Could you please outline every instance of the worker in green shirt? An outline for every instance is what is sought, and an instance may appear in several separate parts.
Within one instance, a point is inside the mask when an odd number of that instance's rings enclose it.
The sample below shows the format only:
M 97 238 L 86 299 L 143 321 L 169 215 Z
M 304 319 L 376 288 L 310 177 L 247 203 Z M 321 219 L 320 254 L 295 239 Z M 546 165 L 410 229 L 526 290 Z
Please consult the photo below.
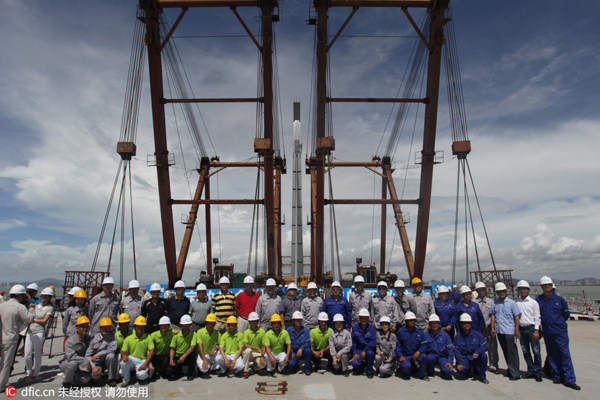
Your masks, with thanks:
M 151 357 L 155 372 L 160 375 L 163 379 L 167 379 L 167 372 L 170 360 L 170 345 L 173 338 L 173 330 L 170 328 L 171 322 L 169 317 L 163 315 L 158 322 L 159 330 L 150 334 L 151 339 L 153 340 L 154 346 Z
M 267 366 L 268 375 L 275 376 L 274 369 L 276 365 L 280 373 L 288 363 L 290 358 L 291 350 L 291 341 L 287 331 L 281 329 L 282 325 L 282 320 L 280 314 L 273 314 L 270 320 L 272 328 L 264 335 L 263 342 L 266 352 L 265 359 Z
M 243 343 L 243 335 L 237 331 L 237 319 L 235 316 L 231 316 L 226 320 L 227 332 L 221 335 L 219 342 L 219 353 L 216 357 L 216 362 L 219 368 L 221 377 L 226 376 L 229 371 L 234 370 L 235 375 L 239 375 L 244 368 L 244 364 L 242 359 Z
M 321 312 L 318 317 L 319 326 L 310 330 L 313 371 L 316 372 L 320 367 L 321 360 L 324 359 L 328 360 L 327 368 L 332 369 L 332 359 L 329 346 L 329 340 L 332 329 L 328 327 L 329 315 L 325 312 Z
M 212 313 L 207 315 L 205 322 L 206 326 L 196 332 L 192 345 L 197 348 L 197 365 L 202 374 L 206 374 L 209 370 L 217 370 L 218 366 L 216 362 L 216 357 L 219 352 L 219 342 L 222 335 L 215 328 L 217 321 L 216 314 Z
M 177 380 L 181 376 L 183 366 L 187 366 L 187 380 L 190 381 L 194 379 L 194 374 L 195 370 L 194 365 L 195 358 L 192 354 L 196 349 L 196 347 L 191 345 L 194 338 L 194 334 L 191 329 L 192 320 L 188 314 L 182 316 L 179 323 L 181 330 L 175 335 L 174 335 L 170 345 L 170 360 L 167 374 L 170 380 Z
M 265 347 L 263 343 L 264 334 L 266 334 L 264 330 L 258 326 L 259 317 L 256 312 L 251 312 L 248 317 L 250 328 L 244 331 L 243 338 L 244 349 L 242 353 L 242 356 L 244 364 L 244 372 L 243 376 L 246 380 L 249 376 L 251 364 L 255 372 L 264 368 L 266 364 L 264 357 L 265 353 Z
M 121 313 L 118 317 L 119 330 L 116 335 L 117 341 L 117 354 L 120 354 L 121 349 L 123 345 L 125 339 L 129 336 L 133 334 L 133 330 L 129 329 L 130 320 L 130 316 L 125 313 Z
M 121 350 L 121 358 L 120 367 L 123 377 L 122 387 L 127 387 L 131 379 L 130 374 L 133 369 L 139 382 L 149 378 L 149 374 L 153 373 L 154 369 L 151 363 L 151 354 L 154 347 L 154 342 L 145 331 L 146 323 L 146 317 L 140 316 L 135 319 L 134 324 L 135 333 L 126 337 Z

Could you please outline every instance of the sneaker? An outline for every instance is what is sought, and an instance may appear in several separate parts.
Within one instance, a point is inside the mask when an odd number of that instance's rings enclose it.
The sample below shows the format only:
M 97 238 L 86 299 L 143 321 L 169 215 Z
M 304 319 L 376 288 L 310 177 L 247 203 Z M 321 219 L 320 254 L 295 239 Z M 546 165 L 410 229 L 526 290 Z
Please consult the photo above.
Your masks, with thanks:
M 249 372 L 243 372 L 243 377 L 244 379 L 248 379 L 249 377 Z
M 480 383 L 481 382 L 485 384 L 489 384 L 489 380 L 484 378 L 485 379 L 480 379 Z
M 58 372 L 56 376 L 62 378 L 66 377 L 64 376 L 66 375 L 62 372 Z
M 128 382 L 124 381 L 121 383 L 121 387 L 126 387 L 128 386 Z

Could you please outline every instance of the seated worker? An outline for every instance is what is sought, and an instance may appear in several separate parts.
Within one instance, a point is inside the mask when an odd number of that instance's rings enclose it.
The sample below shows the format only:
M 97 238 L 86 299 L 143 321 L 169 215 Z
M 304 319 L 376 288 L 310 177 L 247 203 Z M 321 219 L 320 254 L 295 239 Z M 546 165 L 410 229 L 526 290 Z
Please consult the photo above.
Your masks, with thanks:
M 442 379 L 452 379 L 453 368 L 452 364 L 454 357 L 454 347 L 449 334 L 441 329 L 441 324 L 440 317 L 434 313 L 429 319 L 429 330 L 425 334 L 425 339 L 427 343 L 427 349 L 426 351 L 428 359 L 427 372 L 429 377 L 434 377 L 435 373 L 434 369 L 436 365 L 439 365 L 441 372 Z
M 154 367 L 156 373 L 160 375 L 163 379 L 167 379 L 167 372 L 170 360 L 170 347 L 173 337 L 173 332 L 170 328 L 171 322 L 169 317 L 163 315 L 158 322 L 159 330 L 154 332 L 149 335 L 153 342 L 154 347 L 151 351 L 152 355 L 150 358 Z M 147 324 L 145 331 L 147 334 Z
M 396 335 L 392 332 L 391 325 L 391 319 L 387 316 L 382 316 L 379 322 L 381 330 L 377 332 L 377 342 L 375 358 L 375 370 L 378 371 L 381 378 L 385 378 L 394 374 L 396 369 L 395 354 L 397 342 Z
M 474 374 L 478 374 L 478 379 L 483 383 L 488 384 L 489 382 L 486 378 L 486 373 L 487 357 L 486 352 L 488 347 L 487 342 L 483 335 L 472 328 L 472 320 L 470 314 L 464 313 L 459 317 L 460 329 L 455 336 L 454 343 L 456 362 L 456 371 L 463 375 L 468 376 L 472 366 Z
M 121 349 L 125 339 L 129 336 L 133 334 L 133 330 L 130 329 L 130 318 L 128 314 L 123 313 L 118 316 L 119 329 L 116 334 L 117 342 L 117 353 L 120 354 Z
M 282 321 L 280 314 L 273 314 L 270 320 L 270 322 L 272 329 L 270 330 L 264 335 L 263 342 L 266 354 L 265 359 L 267 366 L 267 372 L 271 377 L 275 376 L 274 368 L 277 366 L 280 373 L 288 363 L 290 358 L 291 350 L 291 341 L 288 332 L 281 329 Z
M 295 372 L 299 367 L 299 362 L 302 358 L 304 361 L 304 372 L 308 373 L 311 369 L 311 358 L 312 354 L 311 349 L 311 335 L 308 329 L 302 326 L 303 318 L 302 312 L 298 311 L 295 311 L 292 316 L 291 323 L 287 330 L 290 337 L 292 347 L 291 358 L 288 364 L 288 368 L 291 372 Z M 289 287 L 288 290 L 292 290 Z
M 220 377 L 226 376 L 229 371 L 233 370 L 235 375 L 239 375 L 242 371 L 244 367 L 242 356 L 242 352 L 244 347 L 243 342 L 243 335 L 237 331 L 237 318 L 233 315 L 228 317 L 226 323 L 228 331 L 221 335 L 219 342 L 219 352 L 216 357 L 216 362 L 220 371 Z
M 377 332 L 374 326 L 369 323 L 370 313 L 364 308 L 359 311 L 359 323 L 352 328 L 352 348 L 353 356 L 352 360 L 353 372 L 354 375 L 363 375 L 366 366 L 366 371 L 368 379 L 372 379 L 374 375 L 374 371 L 373 367 L 375 358 L 375 354 L 377 343 Z
M 66 358 L 61 362 L 60 367 L 61 372 L 65 375 L 62 383 L 62 387 L 69 388 L 73 385 L 81 386 L 86 384 L 90 381 L 93 365 L 90 359 L 84 355 L 92 339 L 88 334 L 90 327 L 90 319 L 86 316 L 80 316 L 75 323 L 77 334 L 69 337 L 65 343 L 65 354 Z
M 154 370 L 151 360 L 154 347 L 154 340 L 145 332 L 146 324 L 146 318 L 142 316 L 138 316 L 134 322 L 135 333 L 127 337 L 124 342 L 121 351 L 121 356 L 122 360 L 120 366 L 123 376 L 122 388 L 128 386 L 131 378 L 131 371 L 134 370 L 138 381 L 145 381 Z
M 427 349 L 424 333 L 420 329 L 416 329 L 417 320 L 415 314 L 411 312 L 407 312 L 405 316 L 406 326 L 397 331 L 397 338 L 396 355 L 400 372 L 405 379 L 410 379 L 410 374 L 413 369 L 419 368 L 418 373 L 418 377 L 426 381 L 430 381 L 427 375 L 427 357 L 425 353 Z
M 345 377 L 349 377 L 349 356 L 352 352 L 352 339 L 351 334 L 348 330 L 344 329 L 345 322 L 344 317 L 340 314 L 336 314 L 334 317 L 335 330 L 330 333 L 329 340 L 329 350 L 332 360 L 332 364 L 334 371 L 341 371 Z
M 264 357 L 265 353 L 265 347 L 263 344 L 264 335 L 267 333 L 263 329 L 258 326 L 259 317 L 256 312 L 251 312 L 248 317 L 249 328 L 244 331 L 243 338 L 244 349 L 242 353 L 242 356 L 244 364 L 244 372 L 243 376 L 246 380 L 249 377 L 251 364 L 255 372 L 267 367 Z
M 191 345 L 197 347 L 197 364 L 199 369 L 202 374 L 206 374 L 209 370 L 217 370 L 216 356 L 219 354 L 219 343 L 221 338 L 221 334 L 215 328 L 217 321 L 216 314 L 212 313 L 207 315 L 204 328 L 198 330 Z
M 192 320 L 190 316 L 186 314 L 181 317 L 179 324 L 181 331 L 174 335 L 171 342 L 170 359 L 169 366 L 167 372 L 169 380 L 177 380 L 181 376 L 183 366 L 187 366 L 187 380 L 192 381 L 194 377 L 195 368 L 194 367 L 196 358 L 192 355 L 195 351 L 196 347 L 191 345 L 195 335 L 191 329 Z
M 114 332 L 112 332 L 112 322 L 111 318 L 102 318 L 99 324 L 100 332 L 93 337 L 86 351 L 85 356 L 93 363 L 92 374 L 92 379 L 96 380 L 100 378 L 104 368 L 108 369 L 108 384 L 112 387 L 116 386 L 116 382 L 119 377 L 118 373 L 119 365 L 118 355 L 116 354 L 117 346 L 117 340 Z
M 321 312 L 318 317 L 319 325 L 318 327 L 314 328 L 310 331 L 310 341 L 313 369 L 315 372 L 319 370 L 321 361 L 324 357 L 328 362 L 327 368 L 331 370 L 332 364 L 332 358 L 329 349 L 329 339 L 332 329 L 328 327 L 329 323 L 329 317 L 327 313 Z M 310 370 L 305 374 L 310 375 Z M 344 318 L 344 322 L 346 322 L 346 318 Z

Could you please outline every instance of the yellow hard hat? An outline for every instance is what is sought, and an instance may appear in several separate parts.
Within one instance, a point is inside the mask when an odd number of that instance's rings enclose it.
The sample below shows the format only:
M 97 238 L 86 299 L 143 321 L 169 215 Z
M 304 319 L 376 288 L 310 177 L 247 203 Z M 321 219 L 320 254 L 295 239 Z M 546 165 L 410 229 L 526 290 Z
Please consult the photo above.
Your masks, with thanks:
M 85 291 L 83 290 L 79 290 L 75 293 L 74 297 L 77 298 L 87 298 L 87 295 Z
M 135 320 L 134 325 L 138 325 L 143 326 L 147 325 L 146 318 L 142 316 L 138 316 Z
M 416 277 L 412 279 L 411 284 L 412 285 L 414 285 L 418 283 L 422 283 L 422 280 L 420 278 Z
M 108 326 L 112 326 L 112 320 L 109 318 L 103 318 L 100 320 L 99 327 Z
M 86 316 L 80 316 L 76 321 L 76 326 L 83 324 L 89 324 L 90 322 L 89 318 Z
M 55 289 L 55 287 L 54 286 L 50 286 L 48 287 L 54 291 Z
M 118 323 L 127 323 L 131 321 L 129 315 L 125 313 L 123 313 L 118 316 Z
M 205 320 L 206 323 L 211 322 L 217 323 L 217 319 L 216 314 L 212 313 L 211 313 L 209 314 L 208 314 Z
M 233 324 L 237 324 L 237 319 L 236 317 L 232 315 L 233 316 L 228 317 L 227 321 L 225 322 L 228 324 L 232 323 Z
M 272 322 L 282 322 L 281 316 L 278 314 L 273 314 L 270 320 Z

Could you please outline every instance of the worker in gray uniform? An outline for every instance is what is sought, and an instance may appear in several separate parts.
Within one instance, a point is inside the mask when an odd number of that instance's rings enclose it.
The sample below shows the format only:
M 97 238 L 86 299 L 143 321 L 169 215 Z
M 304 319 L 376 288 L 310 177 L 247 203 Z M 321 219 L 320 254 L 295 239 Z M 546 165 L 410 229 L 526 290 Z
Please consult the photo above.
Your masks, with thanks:
M 60 369 L 64 374 L 64 379 L 62 383 L 63 387 L 68 388 L 74 385 L 80 386 L 87 384 L 91 378 L 91 372 L 94 366 L 90 358 L 86 357 L 86 350 L 89 346 L 92 339 L 88 334 L 90 327 L 90 320 L 87 316 L 82 316 L 77 319 L 76 324 L 77 334 L 66 340 L 65 347 L 65 354 L 66 358 L 60 363 Z
M 473 301 L 479 305 L 485 321 L 485 328 L 483 332 L 481 332 L 484 336 L 488 345 L 488 358 L 490 371 L 494 373 L 498 373 L 498 362 L 499 358 L 498 351 L 498 342 L 496 336 L 492 335 L 491 330 L 491 323 L 490 310 L 494 302 L 494 301 L 486 295 L 488 294 L 486 285 L 482 282 L 478 282 L 474 285 L 478 296 Z
M 355 290 L 350 293 L 349 300 L 352 312 L 352 318 L 351 327 L 359 323 L 359 318 L 358 316 L 360 309 L 367 309 L 371 316 L 369 323 L 373 323 L 373 298 L 371 294 L 364 291 L 364 279 L 362 275 L 357 275 L 354 280 L 354 284 Z
M 15 356 L 19 341 L 19 330 L 23 324 L 29 324 L 34 321 L 35 315 L 34 311 L 36 304 L 31 302 L 24 285 L 15 285 L 9 290 L 10 299 L 0 304 L 0 327 L 1 337 L 0 354 L 2 357 L 2 369 L 0 373 L 0 391 L 4 392 L 11 374 Z M 29 310 L 24 304 L 29 304 Z
M 298 291 L 296 284 L 292 283 L 287 287 L 287 298 L 282 299 L 280 309 L 279 311 L 284 321 L 284 326 L 283 324 L 282 329 L 286 329 L 289 327 L 293 326 L 292 319 L 294 312 L 301 310 L 301 305 L 302 301 L 297 297 Z
M 319 325 L 318 320 L 318 316 L 322 307 L 323 301 L 321 297 L 317 295 L 318 288 L 315 282 L 311 282 L 307 284 L 307 289 L 308 295 L 302 301 L 301 307 L 301 311 L 303 316 L 303 324 L 309 331 Z
M 88 316 L 91 321 L 91 330 L 90 335 L 94 336 L 98 333 L 100 333 L 99 324 L 101 319 L 107 317 L 113 319 L 113 326 L 116 326 L 117 322 L 117 317 L 120 303 L 120 299 L 117 293 L 113 293 L 114 281 L 112 277 L 105 277 L 102 283 L 102 287 L 103 291 L 92 298 L 88 308 Z
M 85 357 L 89 359 L 92 363 L 92 379 L 96 380 L 100 378 L 105 367 L 108 371 L 108 382 L 110 386 L 115 387 L 118 378 L 119 360 L 116 354 L 117 348 L 117 339 L 115 334 L 112 330 L 112 320 L 109 318 L 103 318 L 99 324 L 100 332 L 93 337 L 85 353 Z
M 428 330 L 429 326 L 429 316 L 436 313 L 433 299 L 428 293 L 423 291 L 423 284 L 420 278 L 414 277 L 411 282 L 413 292 L 406 295 L 415 301 L 417 308 L 416 316 L 417 328 L 418 329 L 424 332 Z
M 118 315 L 125 313 L 129 315 L 130 319 L 130 329 L 134 329 L 134 322 L 136 318 L 142 314 L 142 308 L 144 300 L 139 294 L 140 283 L 136 280 L 130 280 L 128 287 L 129 294 L 121 300 Z
M 332 364 L 334 371 L 341 371 L 345 377 L 349 377 L 349 355 L 352 355 L 352 339 L 351 334 L 348 330 L 344 328 L 345 321 L 343 315 L 337 313 L 333 318 L 335 329 L 330 333 L 329 340 L 329 350 L 333 361 Z
M 397 313 L 396 318 L 396 331 L 406 326 L 405 319 L 405 314 L 410 311 L 416 314 L 417 312 L 417 306 L 414 300 L 410 296 L 406 296 L 404 292 L 405 290 L 405 284 L 403 280 L 397 279 L 394 284 L 394 289 L 396 293 L 394 298 L 398 306 L 396 309 Z
M 271 278 L 268 278 L 265 287 L 267 292 L 258 298 L 255 310 L 259 316 L 259 326 L 266 331 L 271 330 L 271 317 L 275 314 L 280 315 L 281 301 L 281 297 L 276 294 L 276 287 L 277 285 L 275 280 Z
M 399 313 L 397 309 L 398 306 L 393 296 L 387 296 L 388 286 L 385 281 L 380 281 L 377 286 L 378 295 L 373 298 L 373 306 L 372 325 L 377 329 L 381 329 L 380 320 L 383 316 L 387 316 L 390 320 L 392 325 L 391 326 L 393 332 L 396 332 L 396 317 Z
M 394 374 L 396 369 L 395 354 L 397 342 L 397 338 L 391 329 L 391 321 L 389 317 L 383 316 L 379 321 L 381 328 L 377 333 L 377 343 L 375 359 L 375 370 L 379 372 L 379 376 L 383 378 L 388 377 Z

